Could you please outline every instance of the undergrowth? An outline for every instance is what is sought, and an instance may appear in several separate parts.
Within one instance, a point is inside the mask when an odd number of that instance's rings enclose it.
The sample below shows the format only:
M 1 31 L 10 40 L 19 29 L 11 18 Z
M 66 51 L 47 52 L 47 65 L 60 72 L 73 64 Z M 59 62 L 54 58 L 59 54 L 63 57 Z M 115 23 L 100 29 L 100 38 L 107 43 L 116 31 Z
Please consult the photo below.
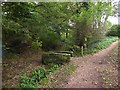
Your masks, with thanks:
M 22 74 L 20 78 L 20 87 L 23 88 L 34 88 L 38 86 L 36 85 L 42 84 L 46 82 L 47 82 L 49 74 L 53 73 L 53 72 L 59 68 L 59 65 L 51 64 L 52 65 L 48 68 L 42 67 L 40 67 L 32 71 L 30 75 L 28 75 L 25 73 Z
M 95 53 L 101 50 L 106 48 L 111 44 L 113 43 L 111 42 L 114 42 L 118 40 L 118 37 L 107 37 L 103 39 L 96 43 L 94 43 L 94 44 L 89 46 L 87 52 L 86 50 L 86 54 Z
M 84 49 L 83 52 L 84 55 L 88 54 L 92 54 L 97 52 L 108 47 L 111 43 L 112 45 L 112 42 L 114 42 L 118 40 L 120 38 L 116 37 L 105 37 L 105 38 L 91 44 L 87 46 L 87 49 Z M 81 54 L 81 50 L 78 50 L 74 52 L 74 55 L 79 56 L 83 56 Z
M 53 73 L 50 73 L 52 74 L 48 76 L 48 80 L 47 83 L 38 85 L 37 89 L 38 88 L 61 88 L 65 86 L 63 85 L 66 85 L 69 79 L 70 75 L 75 73 L 77 66 L 71 62 L 70 62 L 68 63 L 67 63 L 63 65 L 59 66 L 61 67 Z
M 20 78 L 20 87 L 23 88 L 30 88 L 45 87 L 49 87 L 47 86 L 52 87 L 57 87 L 59 84 L 59 86 L 66 81 L 68 76 L 72 74 L 76 69 L 76 65 L 75 65 L 71 63 L 68 63 L 64 65 L 50 64 L 48 66 L 42 67 L 38 67 L 38 68 L 33 70 L 28 76 L 27 73 L 23 73 Z M 56 80 L 58 81 L 60 82 L 56 82 Z M 55 78 L 52 78 L 53 77 Z

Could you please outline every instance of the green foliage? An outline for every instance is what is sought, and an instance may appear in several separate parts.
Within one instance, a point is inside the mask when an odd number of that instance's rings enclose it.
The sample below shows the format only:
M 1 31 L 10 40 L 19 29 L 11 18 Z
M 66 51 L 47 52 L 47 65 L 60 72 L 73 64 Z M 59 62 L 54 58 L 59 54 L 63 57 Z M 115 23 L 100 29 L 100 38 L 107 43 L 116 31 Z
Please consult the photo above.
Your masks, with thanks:
M 89 45 L 87 51 L 84 52 L 87 54 L 94 53 L 98 52 L 98 51 L 106 48 L 113 42 L 119 39 L 117 38 L 119 37 L 107 37 L 105 38 L 100 40 L 93 43 L 94 44 Z
M 46 33 L 44 30 L 43 33 L 40 34 L 40 39 L 42 42 L 42 46 L 43 50 L 50 51 L 48 50 L 53 50 L 57 49 L 60 45 L 61 43 L 60 36 L 56 33 L 52 31 L 46 30 Z
M 116 36 L 120 37 L 120 25 L 113 25 L 110 30 L 111 31 L 108 31 L 106 35 L 109 36 Z
M 27 73 L 23 73 L 20 78 L 20 87 L 23 88 L 36 88 L 38 84 L 44 84 L 48 82 L 48 78 L 49 74 L 53 73 L 53 72 L 59 68 L 59 66 L 54 64 L 53 64 L 47 69 L 43 68 L 45 67 L 40 67 L 32 71 L 28 77 L 26 74 Z
M 49 52 L 47 53 L 43 53 L 42 58 L 42 63 L 45 64 L 53 63 L 56 64 L 61 64 L 68 63 L 70 60 L 70 54 L 62 53 L 55 53 L 51 52 L 53 53 Z
M 20 20 L 24 18 L 30 18 L 31 16 L 30 12 L 31 10 L 32 4 L 27 2 L 3 2 L 2 4 L 2 8 L 3 14 L 5 17 L 10 19 L 14 21 Z
M 107 17 L 111 15 L 113 11 L 112 6 L 110 2 L 96 2 L 96 4 L 92 2 L 74 2 L 76 3 L 70 2 L 61 3 L 53 2 L 55 3 L 49 2 L 48 3 L 42 2 L 37 3 L 29 2 L 4 2 L 0 5 L 2 5 L 3 17 L 3 25 L 2 23 L 3 31 L 3 46 L 4 53 L 8 52 L 9 53 L 16 53 L 18 54 L 23 53 L 29 50 L 33 51 L 34 49 L 38 51 L 41 47 L 44 51 L 56 51 L 60 50 L 67 51 L 73 51 L 77 49 L 75 46 L 79 46 L 78 48 L 85 45 L 86 44 L 85 48 L 86 47 L 88 43 L 93 41 L 93 42 L 103 37 L 104 36 L 104 32 L 107 28 L 106 27 L 108 23 L 107 22 Z M 105 18 L 101 18 L 103 17 L 103 11 L 105 15 Z M 85 38 L 89 39 L 87 40 L 89 41 L 85 41 Z M 105 20 L 100 20 L 103 19 Z M 100 22 L 103 21 L 105 22 Z
M 79 47 L 84 46 L 85 40 L 83 39 L 87 38 L 89 43 L 90 42 L 93 40 L 92 38 L 96 39 L 99 38 L 103 37 L 104 33 L 106 28 L 105 27 L 107 20 L 108 16 L 112 14 L 112 6 L 110 2 L 109 3 L 105 2 L 98 2 L 95 4 L 91 2 L 88 2 L 87 8 L 86 10 L 86 5 L 85 7 L 81 5 L 83 4 L 77 3 L 75 4 L 77 8 L 77 10 L 76 15 L 75 13 L 72 17 L 72 19 L 74 22 L 75 23 L 73 27 L 74 27 L 75 31 L 75 36 L 73 36 L 77 38 L 75 39 L 76 45 L 81 46 Z M 105 18 L 102 18 L 103 14 L 104 11 L 106 16 Z M 101 22 L 101 19 L 104 19 L 104 22 Z
M 87 53 L 96 52 L 104 48 L 105 48 L 111 43 L 116 40 L 118 39 L 116 38 L 112 38 L 110 37 L 106 39 L 101 39 L 104 35 L 104 31 L 108 28 L 104 27 L 108 24 L 107 22 L 107 18 L 111 15 L 113 11 L 113 6 L 112 8 L 111 2 L 95 2 L 97 3 L 89 2 L 67 2 L 63 3 L 51 2 L 41 2 L 37 3 L 29 2 L 2 2 L 1 6 L 2 6 L 3 11 L 2 20 L 3 21 L 2 25 L 3 37 L 3 51 L 4 55 L 10 54 L 11 57 L 11 53 L 20 54 L 25 52 L 28 50 L 38 50 L 41 48 L 45 51 L 52 51 L 50 50 L 56 51 L 60 50 L 67 51 L 73 51 L 75 54 L 80 55 Z M 68 63 L 70 60 L 70 54 L 66 54 L 66 52 L 58 53 L 48 53 L 50 52 L 43 54 L 42 59 L 42 63 L 47 64 L 52 63 L 58 64 L 58 65 L 50 65 L 52 66 L 47 70 L 44 68 L 40 68 L 35 70 L 28 76 L 24 73 L 21 77 L 20 87 L 27 88 L 29 87 L 34 88 L 37 84 L 46 82 L 47 80 L 47 75 L 48 75 L 53 72 L 58 68 L 58 66 L 60 64 Z M 115 35 L 117 29 L 114 29 Z M 83 46 L 83 47 L 81 51 L 81 46 Z M 105 21 L 103 22 L 100 21 Z
M 20 87 L 25 88 L 35 88 L 36 84 L 35 82 L 24 73 L 24 74 L 21 75 L 20 80 Z
M 31 73 L 30 77 L 31 77 L 33 81 L 34 79 L 34 82 L 41 82 L 39 81 L 43 78 L 47 78 L 46 73 L 46 72 L 45 68 L 39 68 L 37 69 Z
M 63 65 L 58 69 L 60 70 L 58 70 L 54 73 L 50 75 L 49 80 L 50 82 L 43 86 L 55 87 L 58 87 L 61 86 L 61 82 L 62 84 L 66 84 L 65 83 L 68 79 L 69 76 L 74 73 L 77 67 L 76 65 L 70 62 L 71 63 L 68 63 L 64 65 Z M 42 85 L 41 86 L 42 88 Z M 56 86 L 56 85 L 57 85 L 58 86 Z
M 38 48 L 42 47 L 42 42 L 37 40 L 35 41 L 33 41 L 32 44 L 33 49 L 40 49 Z
M 55 64 L 51 64 L 49 69 L 47 71 L 48 74 L 50 74 L 54 72 L 54 71 L 58 69 L 56 68 L 59 68 L 59 65 Z
M 3 2 L 2 4 L 3 18 L 2 16 L 3 21 L 2 25 L 3 29 L 2 27 L 3 35 L 3 42 L 4 40 L 3 44 L 5 47 L 3 48 L 4 54 L 4 56 L 10 53 L 16 53 L 18 54 L 23 53 L 23 52 L 28 50 L 31 45 L 32 41 L 32 37 L 30 32 L 29 31 L 27 27 L 24 27 L 24 23 L 23 22 L 27 21 L 25 20 L 31 18 L 30 10 L 31 6 L 31 4 L 26 2 L 27 3 L 19 2 Z
M 75 50 L 73 54 L 76 56 L 82 56 L 82 52 L 83 54 L 83 55 L 96 53 L 97 52 L 108 47 L 111 43 L 119 39 L 117 38 L 119 37 L 104 37 L 106 38 L 96 40 L 96 41 L 89 43 L 89 46 L 88 44 L 87 49 L 85 48 L 83 48 L 83 53 L 81 49 Z
M 31 44 L 31 37 L 27 30 L 25 29 L 27 28 L 22 28 L 22 24 L 21 26 L 20 24 L 8 19 L 8 20 L 5 18 L 3 18 L 3 39 L 4 43 L 3 41 L 4 49 L 3 47 L 4 52 L 9 51 L 7 52 L 11 51 L 9 52 L 15 52 L 19 53 L 23 51 L 24 50 L 28 49 L 28 48 Z
M 73 45 L 73 50 L 75 51 L 80 49 L 80 47 L 76 45 Z

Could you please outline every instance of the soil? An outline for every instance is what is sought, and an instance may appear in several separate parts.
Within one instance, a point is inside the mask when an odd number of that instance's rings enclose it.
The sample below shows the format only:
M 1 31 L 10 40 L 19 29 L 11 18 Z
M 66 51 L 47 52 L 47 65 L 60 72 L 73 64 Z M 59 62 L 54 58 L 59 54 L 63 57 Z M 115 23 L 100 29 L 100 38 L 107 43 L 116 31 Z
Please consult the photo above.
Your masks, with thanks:
M 40 66 L 41 64 L 40 57 L 41 59 L 41 55 L 40 53 L 37 53 L 33 54 L 29 54 L 25 55 L 22 57 L 14 59 L 7 59 L 3 60 L 2 65 L 2 87 L 5 88 L 12 88 L 19 87 L 19 80 L 21 75 L 23 71 L 28 73 L 28 74 L 34 69 Z
M 69 79 L 67 84 L 63 87 L 66 88 L 113 88 L 118 86 L 118 48 L 117 48 L 119 41 L 115 41 L 117 42 L 112 43 L 109 47 L 93 55 L 89 55 L 82 57 L 75 57 L 71 58 L 71 61 L 77 65 L 78 66 L 76 71 L 74 75 L 71 75 Z M 115 48 L 117 49 L 114 49 Z

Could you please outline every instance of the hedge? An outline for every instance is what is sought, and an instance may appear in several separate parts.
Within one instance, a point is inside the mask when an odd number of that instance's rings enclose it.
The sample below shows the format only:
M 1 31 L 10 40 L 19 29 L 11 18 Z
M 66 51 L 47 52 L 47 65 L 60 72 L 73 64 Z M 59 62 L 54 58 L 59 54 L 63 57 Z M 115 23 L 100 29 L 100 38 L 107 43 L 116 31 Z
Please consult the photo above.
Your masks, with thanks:
M 108 36 L 116 36 L 120 37 L 120 25 L 113 25 L 110 30 L 105 34 Z

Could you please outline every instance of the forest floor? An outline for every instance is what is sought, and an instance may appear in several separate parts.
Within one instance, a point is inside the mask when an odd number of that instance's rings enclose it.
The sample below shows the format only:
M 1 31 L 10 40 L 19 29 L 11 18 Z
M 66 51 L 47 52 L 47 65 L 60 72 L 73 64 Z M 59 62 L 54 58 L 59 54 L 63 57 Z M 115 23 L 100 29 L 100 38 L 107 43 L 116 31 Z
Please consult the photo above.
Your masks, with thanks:
M 61 82 L 53 83 L 55 85 L 51 85 L 51 87 L 68 88 L 104 88 L 109 87 L 107 88 L 116 87 L 118 86 L 118 40 L 117 42 L 113 42 L 108 48 L 102 50 L 95 54 L 91 55 L 90 54 L 82 57 L 72 57 L 70 61 L 76 65 L 77 65 L 77 69 L 73 74 L 69 75 L 65 73 L 62 73 L 67 70 L 64 70 L 58 73 L 55 79 Z M 24 58 L 24 57 L 20 59 L 19 58 L 16 60 L 4 60 L 3 63 L 2 68 L 3 66 L 2 73 L 2 86 L 5 87 L 9 88 L 12 87 L 18 87 L 19 83 L 19 78 L 23 70 L 28 73 L 32 70 L 41 65 L 40 62 L 39 54 L 35 55 L 30 55 L 29 58 Z M 67 80 L 64 79 L 67 77 Z M 61 81 L 63 80 L 64 82 Z
M 118 41 L 113 43 L 107 48 L 102 50 L 97 53 L 92 55 L 88 55 L 83 57 L 75 57 L 71 58 L 72 62 L 76 64 L 77 65 L 77 69 L 75 73 L 73 74 L 75 75 L 71 75 L 69 79 L 67 84 L 63 87 L 66 88 L 111 88 L 118 87 L 118 58 L 119 58 L 118 55 L 118 44 L 119 43 Z
M 23 71 L 27 73 L 29 73 L 34 69 L 40 66 L 41 66 L 40 57 L 41 54 L 39 53 L 35 53 L 37 54 L 29 54 L 25 55 L 22 57 L 18 57 L 14 59 L 7 59 L 3 60 L 2 65 L 2 87 L 7 88 L 12 88 L 19 87 L 19 85 L 20 77 Z

